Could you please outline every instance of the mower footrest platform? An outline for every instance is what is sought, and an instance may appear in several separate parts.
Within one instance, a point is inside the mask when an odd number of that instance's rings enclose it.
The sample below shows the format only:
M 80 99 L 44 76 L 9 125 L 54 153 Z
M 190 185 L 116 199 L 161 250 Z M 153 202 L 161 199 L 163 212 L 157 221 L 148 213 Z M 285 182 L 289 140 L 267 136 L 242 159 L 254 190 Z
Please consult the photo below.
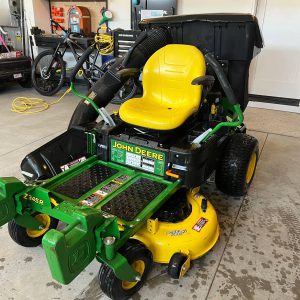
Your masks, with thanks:
M 73 177 L 56 188 L 54 191 L 71 198 L 76 199 L 80 198 L 83 195 L 98 185 L 118 172 L 117 170 L 100 164 L 95 164 L 81 173 Z
M 113 198 L 101 208 L 103 211 L 116 216 L 121 219 L 128 221 L 133 221 L 138 214 L 153 200 L 167 187 L 165 184 L 158 182 L 145 178 L 140 178 L 126 189 Z

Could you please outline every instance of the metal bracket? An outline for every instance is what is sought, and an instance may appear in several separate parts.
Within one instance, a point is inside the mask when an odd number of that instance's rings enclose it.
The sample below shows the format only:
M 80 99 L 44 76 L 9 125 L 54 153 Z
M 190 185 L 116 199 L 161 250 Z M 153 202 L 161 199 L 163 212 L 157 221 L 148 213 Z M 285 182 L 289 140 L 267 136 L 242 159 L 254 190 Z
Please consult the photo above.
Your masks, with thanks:
M 33 217 L 27 212 L 22 215 L 17 215 L 15 218 L 15 220 L 18 225 L 27 229 L 40 230 L 42 225 L 44 228 L 44 224 Z
M 114 121 L 107 111 L 104 107 L 102 107 L 99 109 L 99 113 L 103 119 L 105 123 L 112 127 L 115 127 L 116 125 Z
M 210 128 L 204 132 L 197 137 L 192 141 L 192 144 L 197 144 L 199 145 L 207 136 L 212 131 L 213 130 Z
M 180 251 L 183 253 L 187 255 L 187 259 L 186 260 L 182 266 L 180 271 L 179 278 L 181 278 L 185 275 L 188 270 L 189 270 L 191 261 L 189 251 L 187 250 L 185 251 Z
M 155 234 L 158 230 L 159 227 L 158 218 L 154 219 L 156 220 L 152 219 L 148 219 L 147 222 L 147 229 L 151 234 Z
M 118 253 L 116 253 L 115 257 L 111 260 L 107 260 L 102 257 L 103 256 L 96 255 L 96 258 L 99 262 L 107 264 L 110 268 L 112 268 L 117 278 L 123 281 L 127 281 L 132 282 L 140 281 L 141 277 L 141 274 L 140 274 L 134 270 L 125 257 Z

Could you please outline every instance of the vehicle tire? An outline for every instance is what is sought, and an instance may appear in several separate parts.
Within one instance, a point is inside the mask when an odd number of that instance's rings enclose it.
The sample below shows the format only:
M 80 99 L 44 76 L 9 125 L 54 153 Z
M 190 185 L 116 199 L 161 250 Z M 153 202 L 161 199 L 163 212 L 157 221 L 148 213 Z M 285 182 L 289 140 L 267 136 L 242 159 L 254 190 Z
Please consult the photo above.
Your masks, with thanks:
M 259 155 L 259 145 L 257 139 L 246 134 L 238 133 L 231 137 L 226 146 L 220 162 L 216 170 L 215 182 L 218 189 L 231 196 L 241 196 L 245 195 L 254 177 L 254 176 Z
M 35 218 L 44 223 L 45 227 L 44 229 L 40 230 L 30 230 L 23 227 L 17 224 L 15 220 L 10 221 L 8 224 L 8 230 L 9 234 L 14 241 L 18 244 L 24 247 L 35 247 L 39 246 L 42 242 L 42 238 L 46 233 L 48 231 L 51 229 L 56 229 L 59 221 L 45 214 L 35 214 Z
M 171 278 L 175 279 L 179 279 L 180 277 L 181 270 L 183 265 L 187 259 L 187 257 L 185 254 L 181 253 L 177 253 L 173 254 L 168 265 L 168 273 Z
M 36 58 L 32 67 L 31 77 L 34 88 L 42 95 L 47 96 L 51 96 L 57 93 L 62 87 L 65 81 L 66 71 L 65 63 L 62 57 L 58 54 L 55 55 L 54 60 L 50 69 L 49 75 L 44 73 L 48 67 L 51 61 L 54 54 L 54 50 L 47 50 L 40 53 Z
M 20 86 L 24 88 L 32 88 L 33 84 L 32 86 L 32 82 L 31 77 L 29 77 L 23 80 L 19 81 Z
M 112 299 L 117 300 L 122 300 L 127 299 L 136 293 L 144 284 L 151 269 L 152 263 L 152 253 L 140 242 L 136 240 L 130 239 L 124 246 L 120 251 L 123 256 L 127 258 L 128 262 L 141 274 L 141 281 L 135 282 L 129 282 L 123 281 L 117 278 L 111 268 L 104 264 L 101 265 L 98 276 L 99 283 L 102 290 L 106 295 Z

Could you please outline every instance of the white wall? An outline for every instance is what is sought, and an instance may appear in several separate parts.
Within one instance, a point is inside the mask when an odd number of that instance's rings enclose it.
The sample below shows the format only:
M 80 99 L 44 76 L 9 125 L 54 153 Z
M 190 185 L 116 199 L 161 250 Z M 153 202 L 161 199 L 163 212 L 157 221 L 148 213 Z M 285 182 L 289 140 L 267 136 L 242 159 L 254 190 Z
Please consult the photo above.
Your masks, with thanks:
M 300 50 L 300 20 L 299 16 L 300 12 L 300 4 L 299 0 L 268 0 L 260 0 L 260 3 L 257 15 L 259 19 L 265 43 L 265 47 L 252 65 L 252 79 L 250 82 L 250 92 L 254 94 L 264 95 L 278 97 L 300 99 L 300 60 L 299 56 Z
M 113 13 L 113 21 L 109 22 L 109 27 L 113 29 L 117 28 L 130 29 L 131 27 L 131 0 L 109 0 L 108 3 L 108 7 Z
M 24 2 L 24 6 L 26 22 L 26 31 L 32 27 L 37 26 L 41 29 L 45 31 L 46 33 L 50 33 L 51 32 L 50 25 L 50 18 L 48 1 L 36 0 L 25 0 Z M 38 53 L 38 51 L 37 47 L 33 47 L 34 56 L 36 57 Z M 27 48 L 27 55 L 31 55 L 30 51 L 29 50 L 29 43 L 28 41 Z M 28 34 L 28 32 L 25 33 Z
M 239 1 L 235 0 L 194 0 L 178 0 L 178 14 L 186 14 L 209 13 L 254 13 L 256 8 L 256 4 L 258 0 L 243 0 Z M 114 16 L 113 21 L 109 22 L 112 29 L 120 27 L 126 29 L 130 29 L 131 17 L 130 6 L 131 0 L 109 0 L 109 9 L 113 12 Z M 26 0 L 25 3 L 26 9 L 31 19 L 32 25 L 37 25 L 44 30 L 49 32 L 48 7 L 48 2 L 39 0 Z M 32 10 L 34 6 L 34 14 Z
M 234 0 L 193 0 L 178 0 L 178 14 L 186 14 L 209 13 L 255 13 L 257 2 L 259 0 L 240 0 L 242 1 Z M 130 17 L 131 19 L 130 6 L 131 0 L 109 0 L 109 9 L 114 13 L 114 18 L 112 22 L 110 22 L 110 27 L 113 29 L 119 27 L 126 29 L 130 29 Z
M 50 26 L 50 21 L 49 6 L 48 1 L 36 0 L 27 0 L 25 1 L 24 2 L 24 7 L 26 15 L 26 17 L 30 26 L 37 26 L 43 30 L 47 33 L 51 33 Z
M 209 13 L 254 13 L 257 1 L 258 0 L 239 0 L 241 1 L 235 0 L 195 0 L 178 0 L 178 14 L 186 14 Z

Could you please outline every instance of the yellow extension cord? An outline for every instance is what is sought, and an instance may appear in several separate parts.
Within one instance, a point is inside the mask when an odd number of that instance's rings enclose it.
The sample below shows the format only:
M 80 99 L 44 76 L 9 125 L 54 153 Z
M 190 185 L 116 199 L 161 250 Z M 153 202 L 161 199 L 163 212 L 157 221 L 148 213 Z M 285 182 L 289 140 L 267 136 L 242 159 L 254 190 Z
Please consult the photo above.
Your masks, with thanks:
M 105 34 L 96 34 L 95 36 L 95 40 L 96 46 L 98 50 L 101 55 L 109 55 L 113 52 L 113 48 L 114 44 L 113 36 Z M 108 44 L 106 47 L 102 48 L 98 47 L 99 43 L 102 44 Z
M 52 106 L 60 102 L 71 90 L 70 87 L 59 99 L 49 103 L 45 100 L 39 98 L 21 97 L 16 97 L 12 102 L 11 111 L 20 114 L 32 114 L 39 113 L 43 111 L 47 110 Z M 95 43 L 97 43 L 96 47 L 101 55 L 110 55 L 112 52 L 114 43 L 113 36 L 105 34 L 97 34 L 95 37 Z M 101 48 L 97 45 L 100 43 L 102 44 L 106 43 L 108 44 L 105 48 Z M 82 75 L 82 70 L 79 70 L 78 75 Z
M 12 102 L 11 111 L 20 114 L 32 114 L 39 113 L 43 111 L 47 110 L 52 106 L 59 103 L 66 95 L 70 93 L 71 89 L 70 87 L 59 99 L 49 103 L 45 100 L 39 98 L 21 97 L 16 97 Z

